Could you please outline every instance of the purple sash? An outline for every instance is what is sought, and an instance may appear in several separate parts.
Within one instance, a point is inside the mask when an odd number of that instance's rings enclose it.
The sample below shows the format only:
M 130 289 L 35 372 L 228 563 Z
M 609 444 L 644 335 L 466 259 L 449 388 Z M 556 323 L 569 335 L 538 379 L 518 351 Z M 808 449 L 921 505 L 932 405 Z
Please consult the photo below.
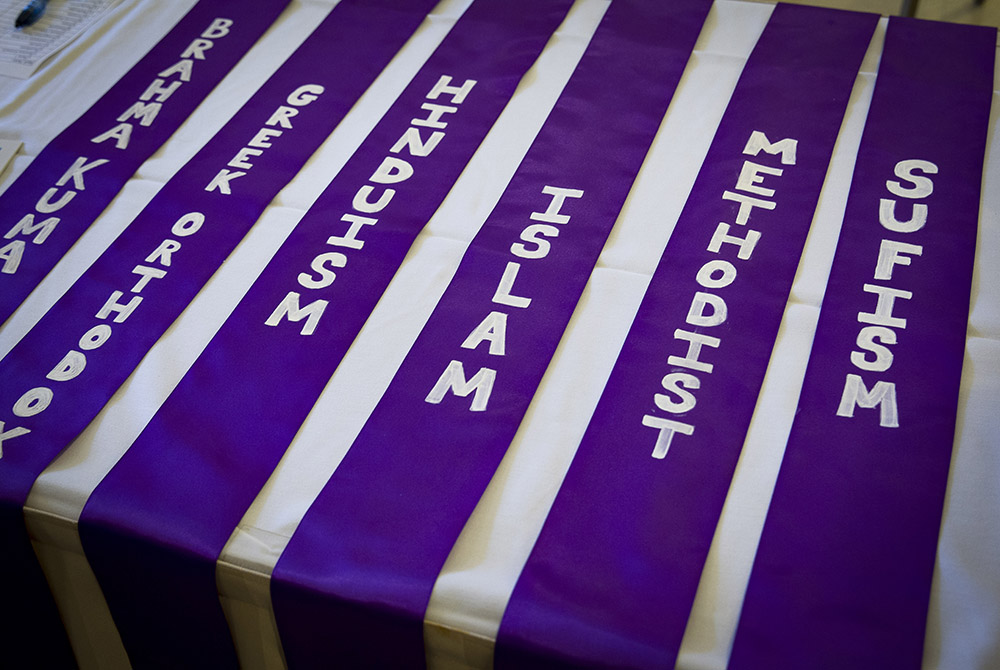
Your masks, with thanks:
M 561 96 L 493 212 L 468 248 L 452 281 L 387 390 L 345 458 L 299 526 L 272 574 L 272 601 L 286 657 L 291 666 L 421 667 L 424 659 L 423 618 L 433 585 L 451 548 L 508 447 L 561 336 L 662 119 L 710 6 L 705 0 L 662 1 L 613 1 Z
M 237 244 L 276 193 L 296 173 L 421 22 L 434 0 L 383 0 L 368 7 L 363 1 L 344 0 L 231 120 L 170 180 L 111 246 L 0 363 L 0 498 L 4 510 L 0 532 L 4 595 L 0 631 L 25 630 L 23 608 L 49 596 L 44 581 L 24 579 L 21 574 L 39 574 L 20 511 L 36 477 L 92 419 Z
M 162 145 L 279 15 L 289 0 L 208 0 L 200 2 L 95 104 L 47 145 L 20 177 L 0 197 L 0 325 L 4 322 L 105 208 L 143 161 Z
M 433 215 L 568 10 L 571 0 L 480 0 L 473 3 L 365 141 L 300 222 L 208 347 L 127 453 L 92 494 L 80 519 L 80 534 L 131 658 L 168 657 L 179 665 L 191 658 L 235 659 L 215 581 L 215 562 L 232 532 L 274 468 L 395 273 L 418 233 Z
M 501 623 L 495 655 L 497 668 L 608 667 L 673 667 L 702 570 L 744 439 L 852 87 L 877 21 L 877 16 L 778 4 L 746 64 L 691 193 L 659 263 L 584 438 L 513 593 Z
M 996 30 L 894 18 L 890 22 L 870 110 L 861 143 L 843 225 L 794 422 L 755 561 L 734 646 L 731 668 L 895 669 L 920 668 L 935 552 L 953 440 L 968 313 L 982 171 L 992 91 Z

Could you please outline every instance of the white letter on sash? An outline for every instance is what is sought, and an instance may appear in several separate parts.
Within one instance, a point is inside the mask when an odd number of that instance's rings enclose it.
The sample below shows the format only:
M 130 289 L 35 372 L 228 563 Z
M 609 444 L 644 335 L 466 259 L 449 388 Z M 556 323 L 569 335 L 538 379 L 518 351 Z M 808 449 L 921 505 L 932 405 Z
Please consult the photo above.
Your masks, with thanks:
M 86 157 L 81 156 L 77 158 L 67 171 L 64 173 L 56 183 L 57 186 L 63 186 L 72 178 L 75 188 L 80 191 L 86 190 L 83 177 L 83 173 L 108 162 L 108 159 L 98 159 L 86 165 Z
M 558 187 L 546 185 L 542 190 L 543 195 L 544 194 L 553 196 L 545 212 L 534 212 L 530 214 L 529 219 L 551 223 L 564 224 L 570 221 L 570 216 L 561 214 L 559 212 L 566 198 L 581 198 L 584 194 L 583 190 Z
M 661 381 L 661 385 L 665 391 L 671 392 L 680 399 L 674 401 L 669 395 L 658 393 L 654 395 L 654 402 L 661 410 L 673 413 L 681 413 L 686 412 L 694 408 L 696 404 L 695 395 L 684 389 L 700 389 L 700 380 L 692 374 L 680 372 L 666 374 Z
M 505 355 L 505 342 L 507 319 L 507 313 L 492 311 L 476 328 L 461 345 L 462 348 L 473 350 L 484 340 L 489 341 L 489 354 L 501 356 Z
M 692 435 L 694 431 L 694 426 L 684 423 L 650 415 L 644 415 L 641 423 L 645 426 L 655 428 L 659 430 L 657 440 L 652 453 L 652 457 L 658 459 L 663 459 L 667 455 L 674 433 L 680 433 L 686 435 Z
M 140 278 L 133 286 L 130 290 L 133 293 L 140 293 L 152 279 L 156 279 L 163 278 L 167 273 L 166 271 L 158 268 L 154 268 L 142 265 L 136 265 L 131 272 L 140 276 Z
M 33 240 L 33 244 L 42 244 L 52 232 L 61 219 L 54 217 L 50 217 L 38 223 L 34 223 L 34 215 L 30 213 L 26 215 L 4 235 L 4 239 L 12 239 L 15 235 L 20 234 L 27 236 L 37 232 Z
M 143 298 L 139 296 L 133 297 L 127 304 L 120 304 L 117 300 L 123 296 L 123 292 L 119 291 L 114 291 L 96 315 L 96 318 L 105 319 L 113 312 L 117 312 L 117 316 L 112 320 L 116 323 L 121 323 L 125 321 L 137 307 L 141 302 Z
M 524 229 L 520 235 L 520 239 L 525 242 L 535 245 L 535 249 L 530 250 L 522 243 L 513 243 L 510 250 L 513 255 L 523 258 L 529 259 L 544 258 L 549 252 L 551 245 L 544 237 L 558 237 L 559 229 L 554 226 L 546 224 L 531 224 Z M 540 235 L 543 239 L 538 239 Z
M 673 356 L 668 357 L 668 365 L 683 367 L 708 373 L 712 372 L 714 368 L 713 364 L 706 363 L 698 360 L 702 346 L 708 346 L 715 349 L 721 344 L 721 339 L 698 333 L 677 329 L 673 332 L 675 339 L 681 339 L 688 342 L 688 350 L 685 357 Z
M 418 128 L 410 127 L 404 133 L 391 148 L 390 152 L 395 153 L 399 153 L 403 147 L 406 147 L 410 155 L 417 157 L 425 157 L 429 155 L 444 137 L 446 133 L 439 131 L 434 131 L 425 143 L 420 136 Z
M 232 193 L 228 182 L 233 179 L 244 176 L 246 173 L 242 171 L 235 171 L 231 172 L 226 169 L 222 169 L 203 190 L 210 192 L 216 190 L 225 195 L 229 195 Z
M 511 290 L 520 268 L 520 264 L 509 260 L 506 266 L 500 282 L 492 299 L 492 302 L 520 308 L 525 308 L 530 305 L 531 299 L 526 297 L 516 296 L 511 294 Z
M 852 351 L 850 355 L 851 362 L 857 367 L 864 370 L 882 372 L 888 370 L 893 361 L 893 355 L 890 349 L 881 343 L 892 345 L 897 343 L 895 331 L 889 328 L 878 326 L 866 326 L 859 331 L 856 341 L 859 348 L 874 353 L 875 361 L 868 361 L 863 352 Z
M 346 266 L 347 258 L 344 254 L 337 252 L 328 252 L 317 255 L 312 261 L 310 267 L 313 271 L 319 274 L 319 278 L 315 278 L 304 272 L 298 274 L 297 280 L 300 285 L 308 289 L 318 289 L 328 287 L 336 278 L 336 274 L 332 268 L 342 268 Z
M 752 133 L 743 151 L 744 154 L 756 156 L 762 150 L 770 154 L 775 155 L 780 153 L 782 164 L 790 165 L 794 165 L 796 161 L 797 140 L 789 138 L 784 139 L 772 144 L 768 140 L 764 133 L 755 130 Z
M 248 170 L 252 168 L 253 164 L 249 162 L 249 158 L 255 156 L 259 156 L 263 154 L 262 150 L 249 147 L 242 147 L 237 153 L 226 165 L 229 167 Z
M 914 256 L 922 256 L 922 246 L 909 244 L 888 239 L 882 239 L 880 246 L 874 278 L 880 280 L 891 280 L 894 266 L 900 265 L 908 266 L 912 263 L 910 257 L 900 255 L 904 252 Z
M 892 194 L 902 197 L 913 199 L 925 198 L 933 192 L 933 181 L 927 177 L 913 175 L 914 171 L 918 170 L 928 174 L 937 174 L 938 168 L 935 164 L 927 161 L 912 159 L 899 161 L 894 168 L 894 174 L 901 179 L 909 182 L 913 186 L 905 186 L 898 181 L 890 180 L 886 181 L 886 187 Z
M 295 89 L 286 99 L 287 103 L 294 106 L 305 106 L 316 100 L 325 90 L 323 86 L 316 84 L 307 84 Z
M 15 415 L 23 418 L 33 416 L 47 409 L 53 397 L 53 391 L 46 387 L 37 387 L 28 391 L 20 397 L 13 407 L 12 410 Z
M 854 416 L 854 409 L 855 405 L 862 408 L 873 408 L 880 405 L 880 427 L 899 427 L 895 388 L 894 383 L 882 381 L 877 382 L 870 393 L 859 376 L 854 374 L 847 374 L 841 400 L 836 415 L 850 418 Z
M 906 329 L 907 319 L 891 316 L 896 298 L 908 299 L 912 298 L 912 292 L 873 284 L 864 284 L 862 289 L 866 292 L 878 294 L 875 312 L 871 313 L 858 312 L 857 322 Z
M 737 245 L 740 249 L 737 253 L 737 257 L 742 260 L 746 260 L 750 258 L 755 247 L 761 236 L 760 232 L 749 228 L 745 239 L 729 235 L 730 225 L 720 221 L 708 245 L 708 250 L 714 253 L 719 253 L 722 243 L 728 243 Z
M 21 261 L 25 247 L 25 243 L 21 240 L 15 240 L 0 248 L 0 261 L 4 262 L 0 268 L 0 272 L 7 274 L 14 274 L 17 270 Z
M 200 36 L 209 39 L 217 39 L 225 36 L 229 34 L 229 28 L 233 25 L 233 20 L 225 18 L 216 18 L 205 31 Z
M 152 263 L 156 262 L 165 267 L 171 266 L 171 256 L 181 248 L 181 243 L 174 240 L 166 239 L 148 256 L 145 259 L 146 262 Z
M 459 87 L 449 85 L 453 77 L 446 75 L 442 75 L 429 93 L 425 97 L 428 99 L 437 99 L 441 93 L 451 95 L 453 104 L 461 104 L 478 80 L 467 80 Z
M 442 129 L 447 128 L 447 122 L 441 121 L 441 117 L 446 113 L 453 113 L 457 111 L 458 107 L 429 103 L 423 103 L 420 108 L 431 112 L 426 119 L 413 118 L 410 122 L 414 126 L 418 126 Z
M 271 128 L 261 128 L 248 143 L 248 146 L 259 148 L 268 148 L 272 147 L 272 143 L 269 141 L 271 138 L 281 136 L 283 131 Z
M 182 81 L 172 81 L 168 86 L 163 86 L 165 80 L 161 79 L 155 79 L 140 96 L 140 100 L 147 101 L 151 99 L 155 96 L 157 102 L 165 102 L 177 88 L 181 86 Z
M 87 331 L 80 339 L 78 343 L 81 349 L 86 351 L 98 348 L 104 344 L 110 337 L 112 333 L 111 327 L 106 324 L 98 324 Z
M 159 77 L 166 78 L 175 74 L 179 74 L 179 81 L 173 83 L 178 85 L 182 82 L 186 82 L 190 81 L 193 70 L 193 61 L 189 59 L 185 58 L 162 72 L 158 73 Z M 189 52 L 185 51 L 182 57 L 187 56 Z M 170 92 L 171 94 L 175 89 L 171 87 Z
M 328 300 L 317 300 L 300 309 L 299 302 L 300 294 L 296 292 L 289 292 L 279 305 L 275 309 L 264 324 L 273 327 L 279 325 L 282 318 L 287 316 L 289 321 L 297 322 L 305 318 L 306 322 L 299 333 L 305 335 L 312 335 L 328 303 Z
M 740 174 L 737 180 L 736 188 L 749 193 L 752 193 L 766 197 L 772 197 L 776 190 L 758 185 L 765 179 L 761 174 L 779 176 L 783 173 L 783 169 L 779 168 L 773 168 L 748 161 L 744 161 Z
M 11 439 L 29 433 L 31 430 L 21 427 L 15 427 L 8 430 L 4 430 L 5 426 L 4 422 L 0 420 L 0 459 L 3 455 L 3 444 L 5 440 Z
M 276 109 L 265 123 L 265 125 L 274 126 L 281 126 L 287 129 L 291 129 L 292 125 L 289 119 L 299 114 L 297 109 L 283 105 Z
M 361 212 L 370 213 L 378 212 L 385 208 L 391 200 L 395 193 L 395 189 L 385 189 L 377 201 L 373 203 L 369 201 L 368 197 L 374 190 L 372 186 L 368 185 L 363 185 L 357 192 L 352 200 L 352 207 L 356 210 Z
M 914 203 L 912 206 L 912 216 L 910 220 L 906 221 L 899 221 L 895 215 L 896 200 L 884 199 L 880 199 L 879 215 L 879 219 L 882 226 L 891 231 L 901 233 L 908 233 L 917 231 L 924 227 L 926 223 L 928 210 L 927 205 L 922 203 Z
M 775 209 L 776 203 L 771 201 L 756 198 L 728 190 L 723 193 L 722 199 L 739 202 L 739 207 L 736 219 L 736 223 L 740 225 L 745 225 L 748 221 L 753 208 L 758 207 L 769 210 Z
M 70 202 L 76 194 L 76 191 L 69 189 L 53 204 L 50 199 L 59 191 L 54 187 L 49 189 L 40 197 L 35 206 L 36 211 L 40 213 L 51 213 L 60 209 Z
M 481 368 L 470 381 L 466 381 L 464 370 L 461 362 L 452 360 L 448 366 L 425 399 L 427 403 L 437 404 L 441 403 L 446 393 L 450 390 L 460 397 L 465 397 L 474 391 L 475 393 L 471 407 L 471 411 L 486 411 L 490 395 L 495 382 L 496 371 L 488 368 Z
M 150 103 L 136 102 L 116 119 L 120 122 L 124 122 L 131 118 L 136 118 L 140 120 L 140 125 L 146 127 L 151 125 L 162 107 L 161 103 L 152 102 Z
M 213 47 L 213 41 L 206 39 L 194 39 L 181 54 L 181 58 L 187 59 L 192 58 L 200 60 L 205 60 L 204 52 Z
M 128 123 L 119 123 L 117 126 L 91 139 L 91 143 L 100 143 L 110 139 L 115 139 L 115 148 L 120 149 L 126 149 L 129 142 L 132 130 L 132 125 Z
M 204 214 L 199 212 L 190 212 L 180 217 L 171 227 L 171 233 L 180 237 L 185 237 L 195 234 L 201 227 L 204 224 L 205 218 Z
M 686 320 L 690 325 L 709 327 L 719 325 L 727 319 L 727 305 L 723 299 L 713 294 L 698 291 L 694 295 Z M 711 305 L 712 313 L 708 315 L 704 314 L 706 305 Z
M 64 357 L 46 376 L 47 379 L 54 381 L 68 381 L 78 376 L 84 369 L 86 365 L 86 356 L 77 350 L 70 350 Z
M 705 263 L 699 270 L 696 276 L 697 283 L 706 288 L 723 288 L 729 285 L 735 280 L 737 273 L 734 265 L 728 261 L 716 259 Z M 721 273 L 719 277 L 715 278 L 715 272 Z
M 382 162 L 370 178 L 370 181 L 381 184 L 392 184 L 404 181 L 413 175 L 413 168 L 409 163 L 402 159 L 391 157 L 385 157 Z
M 364 244 L 364 240 L 359 240 L 357 237 L 363 226 L 377 224 L 377 219 L 359 216 L 347 213 L 341 217 L 341 221 L 347 222 L 351 224 L 347 232 L 344 236 L 329 236 L 326 243 L 330 245 L 346 247 L 356 249 L 362 249 Z

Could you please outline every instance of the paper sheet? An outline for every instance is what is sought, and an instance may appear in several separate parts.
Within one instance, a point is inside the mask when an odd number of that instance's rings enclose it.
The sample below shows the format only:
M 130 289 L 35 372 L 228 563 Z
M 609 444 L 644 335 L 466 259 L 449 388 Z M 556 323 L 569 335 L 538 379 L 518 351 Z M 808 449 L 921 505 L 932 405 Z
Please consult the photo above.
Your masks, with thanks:
M 28 0 L 1 0 L 0 5 L 0 75 L 23 79 L 28 78 L 46 59 L 69 43 L 88 27 L 104 12 L 119 0 L 51 0 L 41 18 L 34 24 L 19 29 L 14 27 L 16 19 Z

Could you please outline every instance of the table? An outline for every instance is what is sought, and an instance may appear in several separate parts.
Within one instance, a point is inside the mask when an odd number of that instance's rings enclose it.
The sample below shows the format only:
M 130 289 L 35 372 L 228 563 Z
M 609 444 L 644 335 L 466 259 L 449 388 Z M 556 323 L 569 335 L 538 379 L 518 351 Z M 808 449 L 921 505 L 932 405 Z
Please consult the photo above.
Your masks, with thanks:
M 490 668 L 493 640 L 507 599 L 570 461 L 670 230 L 661 224 L 654 245 L 639 239 L 653 221 L 676 221 L 742 66 L 772 10 L 769 5 L 717 0 L 649 156 L 517 437 L 439 576 L 424 622 L 428 665 L 433 668 Z M 580 55 L 606 4 L 598 0 L 580 0 L 413 249 L 272 477 L 231 538 L 216 569 L 219 591 L 243 664 L 250 669 L 284 666 L 270 609 L 267 577 L 302 515 L 350 446 L 442 292 L 475 231 L 489 213 Z M 274 200 L 257 225 L 86 431 L 38 480 L 25 508 L 28 525 L 82 667 L 126 667 L 127 658 L 80 545 L 75 523 L 88 496 L 178 382 L 283 239 L 466 6 L 466 0 L 444 0 L 302 171 Z M 1000 178 L 999 82 L 994 95 L 956 439 L 932 595 L 924 668 L 985 668 L 1000 665 L 1000 564 L 994 557 L 1000 542 L 1000 421 L 995 410 L 1000 388 Z M 725 668 L 755 548 L 795 406 L 840 223 L 885 27 L 883 20 L 858 79 L 744 450 L 716 534 L 682 646 L 677 668 Z M 221 126 L 335 4 L 325 0 L 298 0 L 158 153 L 146 162 L 94 225 L 0 331 L 0 356 L 12 346 L 143 207 L 163 183 Z M 80 113 L 192 4 L 126 0 L 26 81 L 0 79 L 0 137 L 20 138 L 25 150 L 0 177 L 4 189 L 48 140 Z M 351 408 L 346 414 L 325 411 L 333 406 Z

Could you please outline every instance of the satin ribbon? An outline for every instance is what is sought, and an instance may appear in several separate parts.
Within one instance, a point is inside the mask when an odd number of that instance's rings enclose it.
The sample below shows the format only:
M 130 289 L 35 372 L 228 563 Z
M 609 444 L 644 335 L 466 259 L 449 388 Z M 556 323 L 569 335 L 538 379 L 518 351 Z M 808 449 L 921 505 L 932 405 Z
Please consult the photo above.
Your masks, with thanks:
M 711 5 L 700 0 L 667 3 L 615 0 L 608 9 L 566 87 L 498 203 L 467 250 L 448 288 L 352 447 L 298 527 L 272 575 L 272 601 L 285 655 L 291 666 L 421 667 L 424 661 L 423 618 L 433 585 L 454 543 L 513 438 L 644 159 Z
M 126 454 L 92 494 L 80 519 L 81 539 L 132 658 L 159 657 L 181 664 L 187 659 L 236 662 L 215 586 L 215 563 L 235 527 L 271 473 L 401 263 L 418 233 L 433 215 L 568 10 L 571 0 L 479 0 L 470 6 L 356 152 L 302 219 L 208 347 Z
M 895 669 L 920 667 L 937 540 L 953 442 L 971 286 L 983 164 L 992 92 L 996 29 L 890 18 L 871 105 L 858 155 L 840 239 L 823 303 L 796 415 L 758 549 L 734 645 L 730 668 Z
M 421 22 L 434 2 L 390 1 L 372 3 L 344 0 L 227 124 L 157 193 L 148 206 L 0 363 L 0 499 L 4 508 L 2 567 L 5 595 L 1 609 L 8 631 L 33 631 L 34 624 L 23 622 L 24 612 L 50 595 L 44 581 L 21 575 L 41 577 L 19 512 L 37 475 L 84 429 L 255 222 L 270 200 L 296 173 Z M 240 5 L 241 12 L 255 9 Z
M 288 4 L 288 0 L 203 0 L 193 7 L 147 54 L 92 106 L 48 144 L 0 198 L 0 323 L 4 322 L 113 199 L 143 161 L 157 150 L 266 30 Z
M 743 443 L 857 72 L 877 23 L 878 16 L 778 4 L 747 61 L 689 197 L 663 253 L 594 414 L 540 534 L 515 587 L 501 622 L 495 653 L 496 668 L 625 667 L 673 667 L 714 532 Z

